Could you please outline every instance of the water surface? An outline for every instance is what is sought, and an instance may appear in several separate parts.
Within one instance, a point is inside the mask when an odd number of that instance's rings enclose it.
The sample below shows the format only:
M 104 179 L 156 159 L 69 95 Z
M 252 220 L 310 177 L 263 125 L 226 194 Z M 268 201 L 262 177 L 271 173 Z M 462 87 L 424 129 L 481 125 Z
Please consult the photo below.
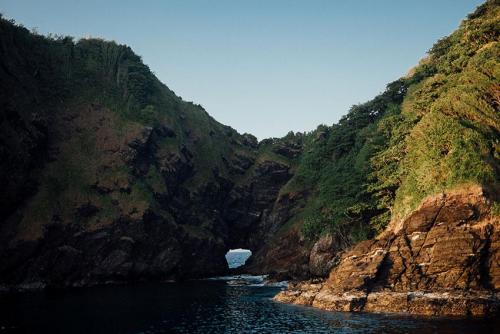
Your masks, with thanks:
M 142 333 L 146 334 L 165 333 L 493 333 L 498 332 L 499 320 L 485 321 L 438 319 L 365 314 L 332 313 L 304 307 L 292 306 L 274 302 L 270 299 L 279 291 L 279 287 L 261 286 L 256 279 L 249 285 L 231 285 L 224 281 L 207 280 L 182 283 L 165 283 L 105 286 L 65 291 L 32 292 L 15 295 L 0 295 L 0 333 Z M 236 282 L 233 278 L 228 282 Z

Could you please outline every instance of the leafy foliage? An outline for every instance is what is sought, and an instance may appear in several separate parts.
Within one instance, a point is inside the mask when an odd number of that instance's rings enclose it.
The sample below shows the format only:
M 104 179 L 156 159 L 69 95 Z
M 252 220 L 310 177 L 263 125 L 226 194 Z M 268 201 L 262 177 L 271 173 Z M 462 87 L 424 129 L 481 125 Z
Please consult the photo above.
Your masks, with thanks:
M 320 125 L 315 131 L 304 134 L 289 133 L 285 138 L 265 140 L 251 150 L 243 144 L 248 138 L 212 119 L 201 106 L 183 101 L 158 80 L 140 58 L 129 47 L 100 39 L 82 39 L 77 41 L 65 36 L 39 36 L 0 17 L 1 50 L 4 63 L 0 68 L 0 78 L 16 78 L 23 85 L 10 85 L 11 79 L 0 80 L 0 101 L 10 101 L 2 106 L 0 159 L 4 162 L 0 183 L 7 184 L 5 192 L 15 199 L 14 190 L 22 177 L 16 174 L 22 165 L 28 175 L 29 167 L 42 158 L 35 156 L 38 149 L 32 142 L 42 142 L 51 116 L 63 109 L 90 103 L 98 104 L 114 112 L 113 127 L 124 134 L 139 127 L 168 128 L 174 135 L 157 143 L 158 154 L 166 159 L 188 150 L 192 156 L 192 167 L 197 171 L 184 185 L 195 192 L 218 178 L 225 177 L 236 183 L 249 175 L 231 176 L 225 162 L 237 153 L 257 160 L 274 160 L 289 165 L 296 173 L 280 193 L 305 193 L 303 206 L 293 219 L 303 223 L 303 234 L 312 241 L 327 232 L 334 233 L 346 245 L 381 232 L 391 220 L 400 219 L 413 210 L 424 197 L 467 184 L 479 184 L 486 188 L 497 203 L 500 195 L 500 68 L 499 64 L 500 4 L 497 0 L 489 0 L 468 17 L 454 33 L 440 40 L 429 50 L 429 54 L 406 76 L 387 85 L 385 91 L 370 101 L 353 107 L 333 126 Z M 130 190 L 111 200 L 92 191 L 90 185 L 95 183 L 95 162 L 101 158 L 94 148 L 98 145 L 88 139 L 84 131 L 73 138 L 65 158 L 51 164 L 39 179 L 42 189 L 31 202 L 33 216 L 29 220 L 51 221 L 51 213 L 63 214 L 64 203 L 77 198 L 93 199 L 103 207 L 102 214 L 118 215 L 134 202 L 145 211 L 148 207 L 160 210 L 156 195 L 168 192 L 159 166 L 151 166 L 143 180 L 137 180 L 129 168 L 114 166 L 103 175 L 123 184 L 131 181 Z M 301 157 L 290 159 L 275 153 L 273 146 L 286 141 L 296 142 L 304 147 Z M 12 207 L 11 199 L 4 196 L 1 201 Z M 498 213 L 498 203 L 493 210 Z M 7 215 L 1 210 L 0 217 Z
M 400 219 L 413 210 L 424 197 L 470 183 L 482 185 L 494 196 L 498 196 L 500 119 L 499 105 L 500 77 L 499 54 L 500 6 L 498 1 L 488 1 L 466 19 L 455 33 L 438 41 L 429 51 L 429 55 L 406 77 L 389 84 L 385 92 L 365 104 L 352 107 L 348 114 L 333 126 L 319 128 L 309 135 L 309 144 L 298 168 L 297 176 L 292 181 L 294 192 L 304 188 L 313 193 L 305 208 L 303 234 L 312 241 L 325 232 L 338 233 L 340 226 L 361 227 L 367 237 L 382 231 L 391 219 Z M 316 210 L 308 210 L 307 206 L 314 206 Z

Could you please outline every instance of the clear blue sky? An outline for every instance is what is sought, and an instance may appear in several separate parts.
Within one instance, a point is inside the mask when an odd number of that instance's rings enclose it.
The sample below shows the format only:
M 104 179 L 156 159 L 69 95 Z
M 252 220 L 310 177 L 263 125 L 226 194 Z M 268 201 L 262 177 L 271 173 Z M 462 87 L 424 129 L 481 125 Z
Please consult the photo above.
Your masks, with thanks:
M 27 27 L 36 27 L 40 33 L 54 33 L 82 37 L 86 36 L 101 37 L 130 45 L 143 59 L 164 83 L 186 100 L 201 104 L 214 118 L 243 132 L 249 132 L 260 138 L 285 135 L 289 130 L 299 131 L 312 130 L 319 124 L 332 124 L 348 111 L 351 105 L 366 101 L 382 91 L 387 83 L 403 75 L 420 59 L 436 40 L 452 32 L 463 18 L 483 1 L 477 0 L 323 0 L 286 0 L 140 1 L 0 0 L 0 11 L 9 18 L 13 18 Z

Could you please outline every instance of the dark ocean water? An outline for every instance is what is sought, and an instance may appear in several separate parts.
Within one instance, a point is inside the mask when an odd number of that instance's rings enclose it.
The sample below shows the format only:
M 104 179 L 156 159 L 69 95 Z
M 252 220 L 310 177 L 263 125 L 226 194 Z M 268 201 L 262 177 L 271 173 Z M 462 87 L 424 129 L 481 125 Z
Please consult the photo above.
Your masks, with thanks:
M 286 305 L 274 302 L 270 299 L 279 291 L 279 287 L 260 286 L 260 284 L 248 285 L 234 285 L 237 281 L 214 281 L 206 280 L 181 283 L 165 283 L 105 286 L 64 291 L 33 292 L 15 295 L 0 295 L 0 333 L 269 333 L 490 333 L 498 333 L 500 324 L 498 320 L 475 320 L 435 319 L 366 314 L 331 313 L 309 308 Z

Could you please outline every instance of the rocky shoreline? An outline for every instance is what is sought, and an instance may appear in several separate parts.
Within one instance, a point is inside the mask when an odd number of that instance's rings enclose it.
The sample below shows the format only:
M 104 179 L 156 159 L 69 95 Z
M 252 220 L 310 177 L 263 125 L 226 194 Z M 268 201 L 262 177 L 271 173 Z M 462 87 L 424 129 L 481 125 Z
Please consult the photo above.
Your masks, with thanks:
M 500 241 L 499 218 L 490 213 L 490 204 L 484 190 L 479 187 L 471 187 L 425 199 L 417 210 L 402 222 L 394 222 L 378 239 L 363 241 L 342 254 L 339 262 L 331 271 L 328 279 L 321 281 L 307 281 L 290 284 L 289 288 L 276 296 L 275 301 L 311 306 L 332 311 L 352 311 L 402 313 L 442 316 L 484 316 L 498 314 L 500 307 L 499 291 L 500 287 L 500 255 L 498 251 Z
M 500 301 L 498 293 L 476 292 L 426 292 L 422 291 L 400 292 L 378 292 L 368 293 L 357 291 L 339 293 L 328 291 L 327 287 L 323 289 L 325 283 L 306 282 L 291 283 L 287 290 L 280 292 L 274 299 L 275 301 L 299 305 L 310 306 L 328 311 L 347 312 L 399 313 L 435 316 L 485 316 L 498 314 Z

